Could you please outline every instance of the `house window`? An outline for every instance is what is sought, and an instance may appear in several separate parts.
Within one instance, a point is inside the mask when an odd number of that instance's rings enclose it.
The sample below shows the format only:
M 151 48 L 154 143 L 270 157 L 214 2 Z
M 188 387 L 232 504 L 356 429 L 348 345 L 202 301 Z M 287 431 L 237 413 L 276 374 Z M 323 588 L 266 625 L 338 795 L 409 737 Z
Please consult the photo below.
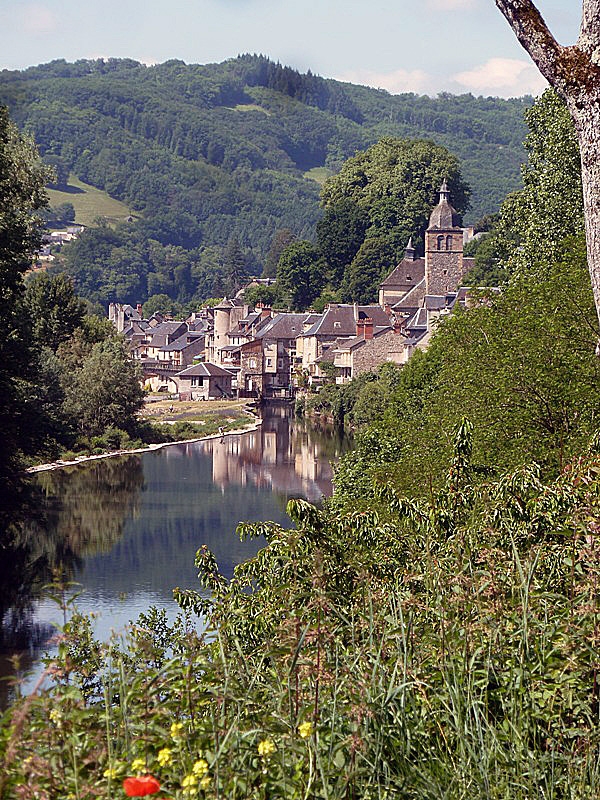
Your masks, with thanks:
M 284 358 L 279 358 L 278 361 L 278 369 L 283 369 L 284 364 L 283 359 Z
M 443 270 L 443 274 L 445 277 L 448 273 L 448 270 L 446 269 Z
M 449 234 L 446 238 L 446 250 L 452 250 L 452 236 L 450 235 Z
M 437 250 L 440 251 L 443 249 L 444 241 L 444 237 L 445 236 L 441 235 L 437 237 Z
M 250 369 L 255 369 L 256 367 L 256 359 L 254 358 L 250 358 L 248 362 L 248 365 Z
M 266 361 L 267 368 L 268 367 L 272 366 L 272 358 L 267 358 Z
M 340 328 L 341 326 L 341 322 L 339 321 L 334 321 L 333 327 L 336 328 Z

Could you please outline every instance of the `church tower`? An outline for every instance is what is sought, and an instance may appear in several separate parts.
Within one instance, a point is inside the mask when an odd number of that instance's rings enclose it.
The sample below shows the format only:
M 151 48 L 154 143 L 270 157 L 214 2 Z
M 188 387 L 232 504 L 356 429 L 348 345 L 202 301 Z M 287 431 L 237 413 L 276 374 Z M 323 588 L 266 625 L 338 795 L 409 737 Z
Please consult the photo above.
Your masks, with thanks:
M 433 210 L 430 217 L 428 229 L 425 234 L 425 267 L 426 295 L 444 295 L 449 292 L 455 292 L 464 274 L 463 255 L 463 230 L 460 224 L 460 217 L 450 203 L 450 193 L 445 179 L 439 191 L 440 196 L 439 203 Z

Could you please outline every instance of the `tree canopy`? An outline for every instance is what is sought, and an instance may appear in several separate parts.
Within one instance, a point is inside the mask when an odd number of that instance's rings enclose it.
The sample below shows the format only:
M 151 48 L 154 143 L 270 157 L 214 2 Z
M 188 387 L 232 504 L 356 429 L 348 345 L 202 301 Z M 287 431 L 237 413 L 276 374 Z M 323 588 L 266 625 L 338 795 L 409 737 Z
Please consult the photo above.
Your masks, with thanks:
M 220 64 L 202 66 L 173 61 L 150 67 L 128 60 L 56 62 L 22 71 L 3 71 L 0 77 L 0 101 L 8 103 L 17 122 L 33 133 L 45 158 L 59 168 L 64 182 L 66 172 L 122 201 L 133 211 L 132 218 L 107 237 L 88 230 L 59 254 L 59 269 L 66 268 L 75 279 L 77 292 L 94 302 L 144 302 L 150 295 L 165 293 L 181 304 L 219 295 L 223 276 L 223 251 L 231 237 L 237 237 L 252 275 L 260 275 L 277 230 L 288 229 L 298 238 L 314 241 L 319 216 L 319 184 L 311 176 L 339 170 L 344 161 L 385 137 L 432 139 L 461 159 L 465 178 L 472 187 L 472 211 L 474 218 L 497 209 L 506 192 L 518 188 L 524 129 L 522 113 L 531 101 L 443 95 L 437 98 L 397 95 L 302 74 L 259 56 L 243 56 Z M 267 271 L 272 273 L 282 249 L 270 257 Z M 76 204 L 77 196 L 70 189 L 61 198 Z

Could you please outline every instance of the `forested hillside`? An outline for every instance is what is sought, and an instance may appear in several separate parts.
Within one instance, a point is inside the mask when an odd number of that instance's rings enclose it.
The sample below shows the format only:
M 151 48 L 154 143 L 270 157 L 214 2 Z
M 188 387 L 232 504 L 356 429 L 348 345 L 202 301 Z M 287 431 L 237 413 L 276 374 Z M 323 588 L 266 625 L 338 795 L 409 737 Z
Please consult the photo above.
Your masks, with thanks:
M 524 131 L 523 112 L 530 101 L 443 95 L 435 99 L 408 94 L 393 96 L 381 91 L 302 74 L 261 57 L 247 55 L 218 64 L 201 66 L 172 61 L 151 68 L 130 60 L 55 62 L 19 72 L 0 72 L 0 103 L 6 104 L 19 126 L 32 132 L 46 160 L 55 164 L 63 178 L 69 173 L 123 201 L 143 218 L 89 244 L 87 262 L 79 252 L 78 263 L 86 269 L 85 296 L 104 302 L 116 296 L 135 301 L 161 291 L 183 302 L 222 291 L 223 247 L 236 238 L 246 252 L 248 270 L 259 273 L 276 231 L 289 227 L 299 238 L 312 239 L 319 216 L 319 184 L 304 174 L 317 167 L 335 172 L 347 158 L 385 136 L 432 138 L 461 159 L 465 181 L 472 187 L 470 220 L 497 209 L 505 195 L 519 185 Z M 89 251 L 102 251 L 102 266 L 89 259 Z

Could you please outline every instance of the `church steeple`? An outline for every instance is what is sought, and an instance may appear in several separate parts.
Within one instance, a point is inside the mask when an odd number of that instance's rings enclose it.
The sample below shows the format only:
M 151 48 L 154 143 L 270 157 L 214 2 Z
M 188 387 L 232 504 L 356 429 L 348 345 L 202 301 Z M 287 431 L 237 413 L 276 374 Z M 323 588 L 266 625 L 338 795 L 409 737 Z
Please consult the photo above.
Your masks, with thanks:
M 407 245 L 405 249 L 404 259 L 414 261 L 415 259 L 415 249 L 412 242 L 412 237 L 410 237 L 408 241 Z
M 450 202 L 450 192 L 445 178 L 439 190 L 439 203 L 433 210 L 430 217 L 429 226 L 425 234 L 425 266 L 426 294 L 441 295 L 456 291 L 464 272 L 463 261 L 463 232 L 459 215 Z
M 453 207 L 450 202 L 450 192 L 445 178 L 439 190 L 439 200 L 438 204 L 433 210 L 430 217 L 428 230 L 449 230 L 460 227 L 460 216 Z

